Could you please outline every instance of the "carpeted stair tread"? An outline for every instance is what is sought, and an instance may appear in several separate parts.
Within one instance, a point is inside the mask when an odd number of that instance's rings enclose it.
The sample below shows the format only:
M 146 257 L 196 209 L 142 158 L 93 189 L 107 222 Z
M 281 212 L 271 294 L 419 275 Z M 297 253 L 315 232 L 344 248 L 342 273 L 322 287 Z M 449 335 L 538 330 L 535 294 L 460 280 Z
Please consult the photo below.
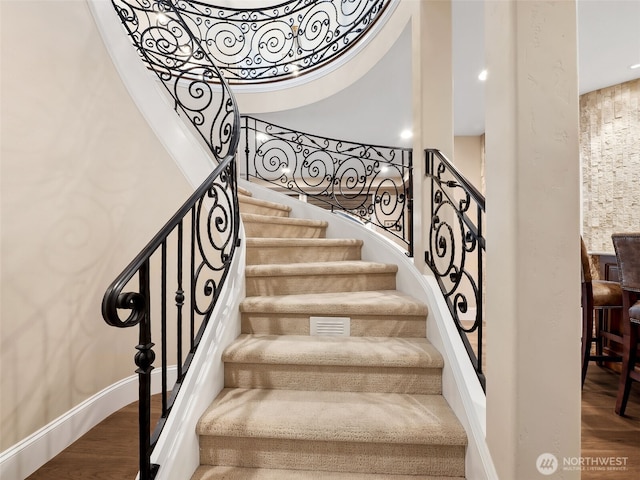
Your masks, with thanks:
M 246 265 L 280 264 L 313 262 L 356 260 L 360 260 L 363 241 L 354 239 L 301 238 L 255 238 L 247 238 L 246 244 L 247 250 Z
M 446 477 L 436 476 L 414 475 L 370 474 L 339 472 L 326 472 L 315 470 L 294 470 L 272 469 L 248 468 L 228 466 L 200 466 L 191 478 L 191 480 L 464 480 L 463 477 Z
M 426 339 L 389 337 L 341 337 L 286 335 L 251 335 L 243 334 L 231 345 L 226 350 L 223 355 L 224 362 L 246 363 L 340 366 L 428 368 L 442 368 L 443 364 L 442 356 Z
M 271 277 L 305 275 L 335 275 L 358 274 L 370 274 L 393 273 L 397 272 L 397 265 L 372 262 L 358 261 L 339 261 L 335 262 L 311 262 L 295 264 L 250 265 L 246 267 L 246 277 Z
M 344 260 L 346 261 L 333 261 L 279 264 L 246 265 L 245 270 L 246 297 L 266 295 L 288 295 L 308 293 L 322 293 L 352 291 L 387 290 L 396 289 L 396 281 L 397 265 L 371 262 Z
M 293 218 L 286 216 L 277 216 L 252 213 L 241 213 L 241 216 L 247 238 L 325 238 L 328 222 L 316 220 Z
M 243 196 L 252 197 L 253 195 L 254 194 L 250 191 L 238 185 L 237 186 L 237 191 L 239 196 Z
M 198 422 L 197 434 L 217 437 L 260 438 L 308 441 L 414 445 L 463 446 L 467 443 L 465 432 L 443 397 L 439 395 L 415 395 L 380 393 L 236 389 L 223 389 Z
M 292 209 L 282 204 L 255 199 L 249 191 L 239 188 L 241 216 L 246 236 L 245 298 L 240 305 L 242 334 L 223 352 L 225 387 L 200 418 L 196 428 L 200 445 L 200 465 L 191 480 L 410 480 L 462 479 L 465 471 L 466 433 L 442 395 L 442 355 L 425 339 L 428 309 L 424 303 L 395 290 L 398 266 L 361 260 L 362 241 L 350 239 L 325 239 L 329 222 L 289 217 Z M 348 317 L 350 336 L 311 336 L 311 317 Z
M 290 247 L 304 247 L 308 248 L 319 247 L 348 246 L 362 246 L 363 240 L 353 239 L 331 238 L 257 238 L 246 238 L 246 246 L 258 248 L 267 247 L 279 247 L 283 248 Z
M 271 224 L 285 225 L 306 226 L 321 228 L 325 228 L 328 226 L 328 222 L 324 221 L 309 219 L 303 219 L 292 217 L 278 217 L 265 215 L 246 213 L 241 213 L 241 217 L 243 221 L 247 222 Z
M 240 307 L 241 312 L 251 313 L 255 312 L 280 314 L 295 313 L 308 313 L 312 315 L 332 315 L 336 316 L 363 315 L 426 316 L 428 312 L 426 305 L 411 297 L 395 290 L 374 290 L 372 291 L 363 291 L 332 293 L 248 297 L 241 302 Z
M 282 204 L 247 196 L 240 196 L 239 201 L 243 204 L 247 204 L 258 205 L 267 207 L 288 212 L 292 210 L 289 206 Z
M 239 195 L 240 210 L 245 213 L 251 213 L 287 217 L 291 211 L 291 207 L 282 204 L 246 196 Z

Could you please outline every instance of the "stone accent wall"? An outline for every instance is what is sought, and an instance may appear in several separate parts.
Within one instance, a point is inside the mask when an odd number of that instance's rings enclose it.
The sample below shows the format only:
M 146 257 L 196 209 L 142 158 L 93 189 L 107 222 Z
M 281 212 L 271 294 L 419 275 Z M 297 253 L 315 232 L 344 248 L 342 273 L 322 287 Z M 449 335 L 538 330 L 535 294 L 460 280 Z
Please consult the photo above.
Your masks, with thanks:
M 587 93 L 580 97 L 580 151 L 582 166 L 583 237 L 588 251 L 603 252 L 614 252 L 610 234 L 617 232 L 640 231 L 640 78 L 625 83 Z

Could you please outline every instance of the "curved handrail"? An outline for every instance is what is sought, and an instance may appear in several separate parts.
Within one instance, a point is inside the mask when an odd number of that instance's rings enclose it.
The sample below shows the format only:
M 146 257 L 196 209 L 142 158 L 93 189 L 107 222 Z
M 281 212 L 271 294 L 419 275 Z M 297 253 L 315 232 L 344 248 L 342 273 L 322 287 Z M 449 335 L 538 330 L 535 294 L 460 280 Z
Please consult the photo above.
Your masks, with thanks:
M 235 175 L 232 171 L 234 156 L 229 156 L 219 165 L 163 227 L 116 278 L 107 289 L 103 297 L 102 308 L 102 314 L 105 321 L 108 325 L 120 328 L 126 328 L 136 326 L 143 320 L 147 310 L 145 303 L 145 297 L 139 292 L 122 292 L 136 274 L 143 269 L 151 256 L 156 252 L 183 221 L 189 212 L 197 206 L 201 215 L 204 208 L 209 209 L 219 204 L 220 192 L 215 189 L 222 184 L 227 184 Z M 232 238 L 227 239 L 221 247 L 226 248 L 228 243 L 232 250 L 224 255 L 224 264 L 229 263 L 237 242 L 237 227 Z M 121 308 L 131 311 L 126 319 L 122 320 L 118 312 Z M 207 198 L 212 198 L 218 196 L 217 200 L 210 205 L 204 203 Z M 221 220 L 216 219 L 215 223 L 219 224 Z M 223 277 L 220 286 L 225 281 Z M 233 191 L 237 190 L 233 186 Z
M 429 233 L 429 250 L 425 252 L 425 263 L 429 266 L 437 280 L 481 384 L 484 390 L 486 382 L 482 362 L 482 345 L 484 314 L 483 303 L 484 280 L 483 275 L 485 244 L 483 225 L 485 210 L 485 198 L 456 168 L 441 152 L 435 149 L 426 149 L 425 154 L 425 175 L 431 179 L 431 219 Z M 463 324 L 462 315 L 467 314 L 474 304 L 477 311 L 470 327 Z M 475 351 L 468 337 L 471 334 L 477 334 Z M 475 262 L 470 260 L 475 255 Z
M 247 9 L 224 6 L 197 0 L 177 0 L 176 7 L 189 22 L 189 27 L 198 34 L 203 46 L 216 61 L 230 83 L 257 83 L 289 79 L 314 70 L 336 59 L 361 41 L 394 0 L 328 0 L 324 1 L 302 0 L 289 0 L 274 6 Z
M 176 112 L 186 117 L 197 135 L 206 145 L 217 165 L 209 176 L 105 291 L 102 304 L 102 314 L 107 324 L 122 328 L 139 326 L 139 339 L 135 361 L 139 378 L 140 478 L 146 480 L 153 479 L 159 467 L 150 463 L 151 453 L 165 424 L 184 378 L 225 283 L 238 242 L 240 219 L 236 184 L 235 157 L 240 135 L 240 118 L 236 101 L 226 81 L 209 54 L 193 34 L 172 0 L 112 0 L 113 5 L 134 46 L 149 68 L 154 71 L 173 100 Z M 162 370 L 162 412 L 154 430 L 150 436 L 151 373 L 156 356 L 152 334 L 160 338 L 160 355 Z M 167 367 L 175 362 L 177 366 L 177 381 L 172 387 L 168 386 Z M 168 337 L 174 329 L 176 338 L 170 350 Z M 175 292 L 170 299 L 170 288 Z M 119 317 L 125 311 L 126 318 Z
M 204 141 L 216 160 L 220 161 L 228 155 L 234 154 L 238 144 L 239 116 L 237 104 L 226 80 L 209 52 L 189 28 L 190 21 L 181 14 L 172 0 L 111 0 L 122 23 L 142 58 L 159 78 L 175 102 L 175 109 L 188 117 L 190 121 Z M 221 96 L 216 103 L 216 94 Z

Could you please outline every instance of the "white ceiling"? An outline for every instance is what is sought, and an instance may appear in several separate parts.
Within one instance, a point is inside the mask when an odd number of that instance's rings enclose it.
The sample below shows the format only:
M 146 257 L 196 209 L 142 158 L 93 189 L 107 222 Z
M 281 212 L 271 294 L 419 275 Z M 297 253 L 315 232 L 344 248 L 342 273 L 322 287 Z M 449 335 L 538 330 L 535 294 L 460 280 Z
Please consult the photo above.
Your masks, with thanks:
M 325 136 L 375 144 L 409 146 L 410 142 L 399 138 L 400 130 L 411 127 L 411 88 L 410 33 L 408 27 L 383 60 L 360 80 L 330 98 L 295 110 L 259 115 L 263 119 L 274 123 Z M 578 0 L 579 92 L 584 93 L 640 77 L 640 69 L 632 70 L 629 65 L 640 62 L 640 0 Z M 476 78 L 483 69 L 484 47 L 484 0 L 453 0 L 454 130 L 456 135 L 478 135 L 484 132 L 484 112 L 483 83 Z

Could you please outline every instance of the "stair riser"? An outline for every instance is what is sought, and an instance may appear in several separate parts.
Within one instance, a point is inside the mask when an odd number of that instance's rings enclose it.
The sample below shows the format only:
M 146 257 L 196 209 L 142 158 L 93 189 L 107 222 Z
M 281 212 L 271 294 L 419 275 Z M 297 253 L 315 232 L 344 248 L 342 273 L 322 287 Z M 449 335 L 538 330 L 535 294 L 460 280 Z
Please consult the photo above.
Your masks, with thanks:
M 302 225 L 287 225 L 275 223 L 268 223 L 244 221 L 244 226 L 247 237 L 260 238 L 325 238 L 326 231 L 326 227 L 318 227 Z
M 248 468 L 229 466 L 201 466 L 196 471 L 191 480 L 346 480 L 344 473 L 303 470 L 261 469 Z M 466 480 L 462 477 L 448 477 L 425 475 L 400 475 L 357 473 L 348 473 L 348 480 Z
M 465 447 L 461 446 L 385 444 L 350 442 L 329 442 L 251 438 L 200 436 L 200 464 L 249 467 L 312 470 L 325 471 L 388 474 L 464 476 Z
M 280 217 L 289 217 L 289 213 L 287 210 L 277 209 L 262 205 L 257 205 L 252 203 L 248 203 L 240 201 L 240 210 L 242 213 L 246 213 L 264 215 Z
M 396 286 L 396 273 L 358 273 L 338 275 L 302 275 L 273 277 L 269 276 L 254 277 L 246 276 L 246 296 L 267 295 L 281 295 L 311 293 L 321 293 L 380 290 L 394 290 Z
M 225 388 L 248 388 L 294 390 L 375 392 L 419 394 L 441 394 L 441 369 L 411 368 L 325 366 L 290 365 L 225 363 Z
M 361 246 L 320 247 L 295 247 L 247 247 L 247 254 L 246 265 L 281 264 L 316 262 L 360 260 L 360 256 Z
M 350 336 L 399 337 L 426 338 L 426 319 L 422 316 L 409 316 L 384 318 L 379 316 L 351 316 Z M 291 314 L 244 312 L 242 316 L 242 333 L 253 334 L 286 335 L 310 335 L 310 323 L 309 316 L 314 314 Z

